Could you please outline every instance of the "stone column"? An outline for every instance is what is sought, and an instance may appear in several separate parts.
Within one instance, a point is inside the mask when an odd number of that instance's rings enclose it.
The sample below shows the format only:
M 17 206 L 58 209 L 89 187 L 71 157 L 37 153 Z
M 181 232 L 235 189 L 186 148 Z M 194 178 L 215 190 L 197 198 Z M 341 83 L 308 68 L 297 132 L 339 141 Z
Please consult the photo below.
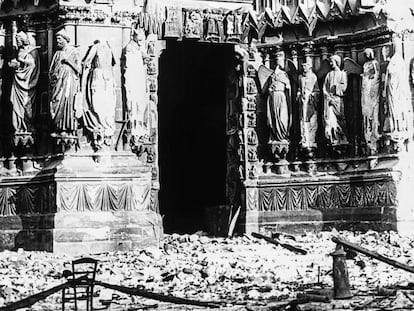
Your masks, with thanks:
M 54 36 L 53 31 L 54 33 L 53 23 L 52 19 L 49 18 L 47 21 L 47 46 L 48 64 L 48 68 L 49 68 L 53 55 L 53 48 Z
M 247 61 L 247 71 L 244 77 L 244 96 L 242 99 L 242 109 L 244 117 L 243 130 L 243 140 L 245 151 L 246 179 L 256 179 L 258 172 L 258 153 L 257 155 L 258 140 L 256 131 L 257 121 L 256 109 L 259 98 L 258 93 L 259 86 L 257 84 L 257 72 L 251 62 L 254 62 L 254 59 L 250 58 Z
M 322 46 L 320 47 L 321 53 L 321 63 L 328 58 L 328 47 L 326 46 Z
M 351 80 L 348 87 L 349 98 L 352 98 L 352 104 L 351 111 L 352 115 L 350 119 L 349 126 L 351 127 L 349 132 L 351 136 L 352 146 L 352 156 L 358 156 L 360 152 L 361 134 L 361 113 L 361 92 L 360 77 L 353 76 L 349 78 Z M 358 61 L 358 55 L 357 51 L 356 46 L 352 46 L 350 54 L 352 59 L 356 62 Z
M 292 109 L 291 113 L 292 113 L 291 119 L 292 121 L 290 133 L 290 151 L 292 155 L 291 160 L 295 161 L 298 157 L 299 150 L 300 136 L 300 128 L 299 115 L 298 104 L 296 99 L 296 95 L 298 90 L 298 76 L 300 71 L 298 59 L 298 55 L 297 46 L 290 46 L 291 60 L 297 71 L 297 75 L 290 75 L 291 91 L 291 101 Z M 299 168 L 295 166 L 295 170 L 299 170 Z M 290 68 L 286 68 L 287 70 Z
M 153 84 L 158 84 L 159 66 L 159 60 L 166 47 L 166 41 L 158 40 L 154 34 L 153 37 L 149 38 L 147 46 L 147 53 L 150 58 L 150 60 L 147 66 L 148 82 L 150 94 L 149 95 L 149 125 L 148 123 L 150 133 L 149 148 L 150 152 L 148 152 L 146 160 L 148 164 L 152 167 L 151 204 L 150 209 L 158 213 L 159 213 L 158 195 L 160 188 L 159 180 L 158 147 L 158 107 L 157 109 L 158 101 L 158 86 Z
M 261 54 L 263 60 L 263 64 L 267 67 L 270 68 L 270 57 L 268 52 L 267 54 L 267 52 L 263 50 Z
M 259 165 L 258 150 L 259 143 L 257 131 L 257 117 L 258 113 L 257 109 L 261 98 L 259 92 L 259 87 L 257 84 L 257 71 L 252 64 L 255 62 L 254 53 L 249 53 L 249 58 L 247 61 L 247 71 L 244 76 L 244 96 L 242 99 L 242 109 L 244 117 L 243 128 L 243 137 L 241 142 L 244 146 L 244 159 L 246 176 L 244 184 L 245 186 L 245 214 L 245 231 L 248 233 L 257 232 L 259 225 L 258 196 L 257 179 L 260 174 L 259 170 L 262 169 Z M 267 54 L 265 57 L 265 62 L 269 62 L 269 58 Z
M 310 44 L 308 44 L 304 46 L 303 50 L 304 58 L 303 62 L 311 62 L 314 66 L 315 64 L 313 57 L 314 58 L 313 50 L 312 49 L 312 45 Z M 315 70 L 315 67 L 312 68 Z

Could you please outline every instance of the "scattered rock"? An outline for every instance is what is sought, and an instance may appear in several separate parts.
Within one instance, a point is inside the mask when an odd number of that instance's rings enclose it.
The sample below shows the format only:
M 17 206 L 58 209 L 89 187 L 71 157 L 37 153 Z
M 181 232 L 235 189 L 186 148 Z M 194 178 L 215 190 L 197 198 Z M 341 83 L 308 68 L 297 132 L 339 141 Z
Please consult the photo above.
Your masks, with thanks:
M 285 249 L 248 236 L 232 238 L 209 238 L 202 231 L 191 235 L 166 235 L 161 248 L 151 248 L 126 252 L 111 252 L 93 256 L 101 261 L 96 279 L 108 283 L 141 288 L 159 293 L 204 301 L 224 301 L 235 307 L 249 303 L 252 308 L 261 304 L 267 305 L 276 301 L 289 301 L 295 299 L 297 293 L 304 289 L 332 289 L 332 258 L 327 255 L 335 249 L 335 244 L 330 240 L 333 235 L 339 236 L 389 257 L 406 262 L 414 261 L 414 239 L 400 236 L 395 233 L 378 233 L 370 230 L 366 234 L 332 231 L 295 236 L 295 244 L 308 251 L 308 255 L 296 255 Z M 17 252 L 4 251 L 0 253 L 0 306 L 21 299 L 59 284 L 66 281 L 62 276 L 64 270 L 71 270 L 71 262 L 74 258 L 67 256 L 58 256 L 43 252 L 28 252 L 21 250 Z M 347 262 L 350 282 L 354 296 L 373 297 L 379 292 L 378 288 L 395 289 L 397 285 L 406 286 L 413 280 L 410 274 L 369 258 L 360 254 L 350 254 Z M 325 306 L 312 306 L 318 310 L 329 310 L 329 308 L 351 309 L 366 304 L 379 308 L 396 308 L 405 304 L 414 305 L 409 297 L 397 290 L 396 295 L 379 297 L 382 300 L 365 301 L 365 300 L 334 302 Z M 130 296 L 97 289 L 101 302 L 130 304 L 130 310 L 157 308 L 153 301 L 145 307 L 143 299 L 135 300 Z M 59 302 L 60 292 L 35 305 L 40 310 L 55 310 Z M 280 234 L 281 240 L 285 236 Z

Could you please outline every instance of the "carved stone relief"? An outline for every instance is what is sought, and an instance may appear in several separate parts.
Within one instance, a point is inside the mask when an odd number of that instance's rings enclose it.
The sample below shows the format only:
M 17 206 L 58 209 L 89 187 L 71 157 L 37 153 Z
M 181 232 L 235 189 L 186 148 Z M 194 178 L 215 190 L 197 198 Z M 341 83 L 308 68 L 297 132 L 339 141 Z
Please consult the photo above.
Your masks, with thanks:
M 129 211 L 139 209 L 149 209 L 151 201 L 151 190 L 149 184 L 140 185 L 127 182 L 93 183 L 82 183 L 84 182 L 72 183 L 59 183 L 57 191 L 57 211 L 118 211 L 122 210 Z
M 255 147 L 258 143 L 258 138 L 255 130 L 253 129 L 249 129 L 247 133 L 247 143 L 250 145 L 255 145 Z
M 288 210 L 293 211 L 297 210 L 342 208 L 357 207 L 361 208 L 368 207 L 394 206 L 396 203 L 396 186 L 394 181 L 384 182 L 365 183 L 362 185 L 350 183 L 311 185 L 285 186 L 259 189 L 259 211 L 273 211 Z
M 248 112 L 246 113 L 245 114 L 246 118 L 245 119 L 245 123 L 247 127 L 251 127 L 252 128 L 256 127 L 257 122 L 256 121 L 256 114 L 253 112 Z
M 222 10 L 216 10 L 206 9 L 204 12 L 204 20 L 206 25 L 205 30 L 205 40 L 208 41 L 215 42 L 219 42 L 223 40 L 224 38 L 224 25 L 223 21 L 224 19 Z
M 248 96 L 246 97 L 247 99 L 247 105 L 246 110 L 248 110 L 255 111 L 257 107 L 256 102 L 256 96 Z
M 203 34 L 203 18 L 199 10 L 194 10 L 192 11 L 188 10 L 185 15 L 185 19 L 184 34 L 185 38 L 192 39 L 198 39 L 202 38 Z
M 181 37 L 182 33 L 182 8 L 179 6 L 168 6 L 166 10 L 167 10 L 167 15 L 165 23 L 165 30 L 164 37 L 167 38 L 177 38 Z
M 258 161 L 257 153 L 256 148 L 248 148 L 248 161 L 250 162 L 254 162 Z
M 12 216 L 24 214 L 28 214 L 51 213 L 55 212 L 54 198 L 56 189 L 54 183 L 45 181 L 35 185 L 34 184 L 23 186 L 4 186 L 0 187 L 0 216 Z
M 259 192 L 257 188 L 248 188 L 246 189 L 247 211 L 257 211 L 258 209 L 259 196 Z
M 253 78 L 248 77 L 247 80 L 247 94 L 256 94 L 258 92 L 255 79 Z

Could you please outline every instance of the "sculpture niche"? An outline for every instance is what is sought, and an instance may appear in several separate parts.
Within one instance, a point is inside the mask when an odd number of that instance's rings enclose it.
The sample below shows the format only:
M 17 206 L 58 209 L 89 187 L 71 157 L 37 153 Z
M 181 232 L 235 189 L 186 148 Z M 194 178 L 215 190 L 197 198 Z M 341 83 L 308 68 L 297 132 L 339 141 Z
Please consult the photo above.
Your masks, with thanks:
M 94 40 L 94 44 L 89 49 L 82 62 L 83 67 L 82 74 L 82 90 L 84 94 L 84 107 L 76 108 L 77 117 L 83 116 L 83 120 L 84 126 L 92 136 L 92 146 L 96 152 L 104 147 L 110 148 L 115 128 L 115 106 L 116 102 L 115 87 L 115 83 L 113 73 L 113 67 L 116 63 L 109 43 L 104 39 Z M 78 114 L 79 109 L 82 113 Z
M 12 59 L 7 65 L 14 69 L 14 76 L 11 91 L 10 99 L 13 108 L 12 121 L 16 136 L 31 136 L 33 129 L 33 121 L 37 91 L 37 85 L 39 80 L 40 70 L 40 62 L 39 55 L 34 38 L 22 31 L 16 34 L 16 41 L 18 48 L 17 57 Z
M 291 85 L 288 74 L 285 70 L 285 53 L 279 50 L 276 54 L 276 68 L 271 70 L 263 65 L 259 66 L 258 74 L 262 90 L 267 96 L 267 121 L 269 128 L 269 145 L 274 158 L 286 166 L 282 169 L 284 173 L 287 168 L 286 154 L 289 152 L 289 147 L 290 141 L 289 137 L 291 125 L 292 112 L 291 101 Z
M 49 70 L 50 92 L 50 111 L 53 122 L 55 132 L 53 136 L 72 139 L 73 143 L 73 135 L 77 128 L 77 120 L 75 114 L 75 100 L 81 99 L 79 91 L 80 85 L 81 59 L 78 50 L 74 47 L 69 45 L 70 41 L 70 37 L 66 33 L 64 29 L 56 33 L 57 46 L 58 50 L 54 54 Z
M 302 150 L 301 150 L 306 159 L 313 158 L 315 150 L 317 146 L 316 141 L 316 135 L 318 124 L 317 113 L 317 109 L 319 98 L 319 89 L 317 77 L 312 70 L 312 60 L 307 58 L 307 61 L 302 64 L 303 72 L 299 78 L 299 85 L 297 95 L 297 99 L 299 107 L 299 113 L 301 136 L 300 145 Z

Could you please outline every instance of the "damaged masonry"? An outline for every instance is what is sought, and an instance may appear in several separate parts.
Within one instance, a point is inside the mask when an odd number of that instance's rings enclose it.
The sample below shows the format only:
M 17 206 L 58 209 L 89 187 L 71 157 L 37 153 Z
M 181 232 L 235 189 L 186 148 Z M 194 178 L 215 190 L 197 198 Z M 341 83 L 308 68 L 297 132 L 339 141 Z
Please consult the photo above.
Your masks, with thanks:
M 166 235 L 161 248 L 154 247 L 126 252 L 113 252 L 94 255 L 99 261 L 96 279 L 94 303 L 95 309 L 122 310 L 199 310 L 214 308 L 221 310 L 396 310 L 414 308 L 414 288 L 411 273 L 405 271 L 350 250 L 343 254 L 347 260 L 348 290 L 352 296 L 347 299 L 334 298 L 338 293 L 333 290 L 334 280 L 333 261 L 330 254 L 336 249 L 331 237 L 341 234 L 341 238 L 391 258 L 398 258 L 402 265 L 413 266 L 413 238 L 403 237 L 396 233 L 378 233 L 370 230 L 364 234 L 331 231 L 316 234 L 312 233 L 296 236 L 294 241 L 290 235 L 280 234 L 279 240 L 308 250 L 306 255 L 294 254 L 289 250 L 249 236 L 233 238 L 211 238 L 198 233 L 190 235 Z M 18 301 L 66 282 L 61 272 L 70 269 L 73 256 L 52 254 L 43 252 L 3 251 L 0 259 L 2 278 L 0 290 L 3 305 L 8 305 L 0 310 L 14 310 L 12 301 Z M 59 310 L 61 302 L 60 291 L 32 305 L 29 310 Z M 78 305 L 85 310 L 83 300 Z M 107 284 L 114 285 L 108 290 Z
M 0 0 L 0 85 L 0 310 L 73 308 L 126 310 L 184 308 L 209 308 L 250 310 L 413 309 L 412 254 L 414 210 L 410 200 L 413 182 L 414 2 L 391 0 L 172 0 Z

